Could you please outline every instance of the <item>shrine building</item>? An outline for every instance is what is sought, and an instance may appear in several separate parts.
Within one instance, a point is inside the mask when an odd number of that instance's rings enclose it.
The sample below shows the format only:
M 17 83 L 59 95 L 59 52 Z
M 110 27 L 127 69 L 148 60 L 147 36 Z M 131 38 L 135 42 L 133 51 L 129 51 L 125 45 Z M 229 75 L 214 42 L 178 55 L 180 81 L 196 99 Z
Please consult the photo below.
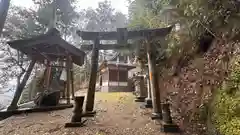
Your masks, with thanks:
M 129 70 L 136 68 L 137 67 L 130 63 L 129 56 L 117 56 L 117 57 L 113 59 L 108 61 L 104 61 L 104 62 L 100 64 L 99 69 L 99 78 L 98 87 L 99 87 L 101 92 L 129 92 L 133 91 L 132 88 L 132 84 L 130 80 L 129 82 Z

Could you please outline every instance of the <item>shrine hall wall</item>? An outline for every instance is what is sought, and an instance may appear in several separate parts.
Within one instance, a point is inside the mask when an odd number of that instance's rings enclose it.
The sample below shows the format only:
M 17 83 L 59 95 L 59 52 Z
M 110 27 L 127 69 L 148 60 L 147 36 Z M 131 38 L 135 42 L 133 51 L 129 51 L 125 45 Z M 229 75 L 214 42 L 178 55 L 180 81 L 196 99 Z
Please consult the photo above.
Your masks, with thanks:
M 104 81 L 102 86 L 101 89 L 102 92 L 128 92 L 132 91 L 130 86 L 128 86 L 132 84 L 129 84 L 128 79 L 128 70 L 120 69 L 122 70 L 112 69 L 108 69 L 108 73 L 105 73 L 103 76 L 103 81 Z M 109 77 L 107 82 L 106 78 L 107 79 L 108 78 L 104 75 L 107 75 Z

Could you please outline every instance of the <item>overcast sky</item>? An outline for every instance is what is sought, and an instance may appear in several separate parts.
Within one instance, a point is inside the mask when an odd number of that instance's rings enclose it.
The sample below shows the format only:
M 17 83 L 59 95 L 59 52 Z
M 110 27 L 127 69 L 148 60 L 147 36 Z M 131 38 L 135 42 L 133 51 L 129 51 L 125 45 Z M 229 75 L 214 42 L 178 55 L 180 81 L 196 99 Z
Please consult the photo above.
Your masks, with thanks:
M 112 6 L 117 10 L 115 11 L 119 11 L 125 14 L 129 13 L 128 12 L 128 7 L 127 0 L 110 0 L 112 4 Z M 79 1 L 78 8 L 84 9 L 90 7 L 96 8 L 98 6 L 98 2 L 103 1 L 105 0 L 77 0 Z M 34 5 L 33 4 L 32 0 L 12 0 L 13 4 L 22 6 L 26 7 L 30 7 Z

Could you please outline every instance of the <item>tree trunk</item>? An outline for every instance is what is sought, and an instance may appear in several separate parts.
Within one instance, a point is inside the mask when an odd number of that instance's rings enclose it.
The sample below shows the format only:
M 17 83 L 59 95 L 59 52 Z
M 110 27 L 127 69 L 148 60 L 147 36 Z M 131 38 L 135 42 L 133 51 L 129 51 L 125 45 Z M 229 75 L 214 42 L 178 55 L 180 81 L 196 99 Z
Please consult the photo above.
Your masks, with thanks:
M 15 93 L 14 96 L 14 97 L 9 107 L 8 106 L 8 110 L 12 110 L 17 109 L 17 104 L 21 95 L 26 84 L 29 78 L 34 66 L 36 62 L 35 60 L 32 60 L 24 76 L 22 81 L 17 88 Z
M 0 36 L 2 34 L 2 30 L 3 30 L 6 19 L 7 16 L 10 3 L 10 0 L 1 0 L 0 5 Z

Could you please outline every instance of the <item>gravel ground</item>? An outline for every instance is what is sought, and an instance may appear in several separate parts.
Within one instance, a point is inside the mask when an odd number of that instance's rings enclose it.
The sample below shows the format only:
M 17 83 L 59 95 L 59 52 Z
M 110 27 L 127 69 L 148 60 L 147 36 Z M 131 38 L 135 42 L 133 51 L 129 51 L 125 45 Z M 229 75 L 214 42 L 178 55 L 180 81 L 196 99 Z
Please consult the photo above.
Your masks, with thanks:
M 72 109 L 68 109 L 59 111 L 40 113 L 34 113 L 26 115 L 16 116 L 11 117 L 1 122 L 0 123 L 0 135 L 63 135 L 167 135 L 160 132 L 160 125 L 154 124 L 154 122 L 150 120 L 150 110 L 143 110 L 139 108 L 139 104 L 136 104 L 133 100 L 134 98 L 131 93 L 117 93 L 113 94 L 105 93 L 96 93 L 96 102 L 95 107 L 98 114 L 93 118 L 89 118 L 85 126 L 80 128 L 64 128 L 64 123 L 68 122 L 71 118 L 72 113 Z

